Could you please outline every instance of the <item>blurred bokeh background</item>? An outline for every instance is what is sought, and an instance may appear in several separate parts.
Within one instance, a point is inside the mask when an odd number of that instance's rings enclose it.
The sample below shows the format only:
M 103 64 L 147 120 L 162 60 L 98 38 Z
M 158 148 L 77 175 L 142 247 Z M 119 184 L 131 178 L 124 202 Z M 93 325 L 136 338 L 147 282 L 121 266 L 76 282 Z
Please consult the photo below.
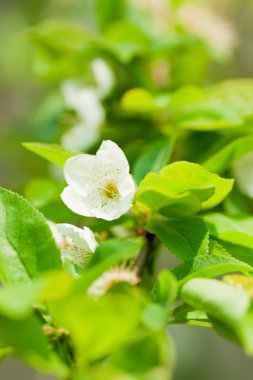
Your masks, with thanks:
M 33 45 L 28 41 L 26 32 L 29 28 L 50 17 L 63 18 L 70 20 L 76 20 L 84 24 L 90 24 L 92 17 L 92 0 L 46 0 L 42 1 L 26 0 L 9 0 L 1 2 L 0 18 L 1 38 L 0 77 L 1 86 L 0 93 L 0 185 L 21 192 L 26 182 L 35 176 L 42 176 L 48 168 L 42 159 L 32 156 L 21 147 L 21 141 L 51 141 L 54 135 L 55 121 L 47 118 L 47 123 L 43 125 L 43 104 L 47 91 L 56 88 L 58 84 L 46 83 L 35 75 L 32 67 Z M 227 342 L 210 330 L 184 326 L 177 326 L 170 329 L 175 341 L 176 360 L 175 380 L 217 380 L 222 379 L 239 380 L 251 380 L 253 371 L 253 361 L 247 358 L 238 347 Z M 253 25 L 253 0 L 203 0 L 202 3 L 210 4 L 218 14 L 230 21 L 236 31 L 238 38 L 237 45 L 232 59 L 217 63 L 213 63 L 210 69 L 213 81 L 218 81 L 225 78 L 248 77 L 253 77 L 253 51 L 252 47 Z M 18 362 L 7 359 L 0 363 L 0 378 L 4 380 L 46 380 L 47 376 L 36 374 Z M 145 6 L 145 0 L 139 1 L 135 2 Z M 154 4 L 158 5 L 160 0 L 154 0 Z M 146 5 L 153 2 L 147 0 Z

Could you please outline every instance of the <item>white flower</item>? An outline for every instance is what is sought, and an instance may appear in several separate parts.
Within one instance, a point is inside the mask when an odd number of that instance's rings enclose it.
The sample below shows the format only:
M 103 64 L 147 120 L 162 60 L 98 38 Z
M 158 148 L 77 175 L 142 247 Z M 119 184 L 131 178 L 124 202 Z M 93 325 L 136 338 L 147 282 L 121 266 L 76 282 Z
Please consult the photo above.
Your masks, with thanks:
M 103 107 L 98 99 L 95 89 L 82 87 L 78 84 L 73 81 L 65 81 L 62 86 L 62 91 L 67 105 L 75 110 L 82 121 L 85 121 L 88 126 L 97 128 L 104 122 L 105 116 L 105 112 Z
M 64 190 L 61 196 L 64 203 L 74 212 L 80 215 L 94 217 L 109 220 L 117 219 L 131 208 L 135 190 L 134 182 L 129 172 L 129 164 L 122 150 L 114 142 L 107 140 L 102 143 L 96 155 L 81 154 L 67 160 L 64 169 L 65 178 L 68 185 Z
M 62 91 L 67 105 L 75 110 L 80 120 L 80 121 L 62 136 L 61 143 L 65 148 L 72 150 L 84 150 L 88 149 L 96 143 L 100 135 L 99 129 L 103 124 L 105 120 L 105 111 L 98 98 L 96 90 L 92 88 L 84 88 L 72 81 L 65 81 L 62 87 Z
M 250 152 L 241 158 L 233 165 L 232 170 L 234 176 L 237 184 L 240 190 L 245 194 L 253 198 L 253 152 Z
M 106 272 L 94 282 L 90 286 L 87 291 L 89 295 L 94 297 L 98 297 L 102 295 L 114 285 L 124 282 L 128 283 L 133 286 L 137 285 L 140 281 L 140 279 L 137 274 L 136 270 L 132 270 L 124 267 L 115 267 L 117 268 L 113 268 Z
M 93 74 L 98 86 L 96 90 L 97 95 L 101 98 L 105 97 L 110 93 L 112 89 L 115 84 L 115 78 L 112 71 L 105 61 L 101 59 L 96 59 L 92 62 L 92 66 Z
M 87 227 L 83 227 L 83 229 L 77 227 L 69 224 L 56 224 L 52 222 L 48 221 L 49 226 L 56 242 L 61 251 L 61 256 L 63 263 L 67 259 L 71 261 L 75 264 L 80 267 L 84 267 L 85 262 L 91 255 L 95 251 L 98 244 L 95 239 L 92 231 Z
M 100 135 L 100 127 L 105 123 L 105 111 L 101 103 L 100 99 L 108 95 L 112 89 L 115 83 L 115 78 L 109 66 L 102 59 L 96 59 L 92 62 L 91 66 L 96 85 L 92 87 L 85 87 L 75 80 L 67 80 L 62 84 L 61 89 L 65 102 L 68 106 L 74 110 L 79 118 L 79 122 L 62 136 L 61 144 L 65 147 L 72 150 L 84 150 L 88 149 L 96 143 Z
M 76 151 L 80 151 L 88 149 L 98 141 L 100 135 L 99 130 L 98 128 L 93 128 L 88 126 L 86 122 L 79 122 L 62 136 L 61 142 L 62 146 L 68 149 Z

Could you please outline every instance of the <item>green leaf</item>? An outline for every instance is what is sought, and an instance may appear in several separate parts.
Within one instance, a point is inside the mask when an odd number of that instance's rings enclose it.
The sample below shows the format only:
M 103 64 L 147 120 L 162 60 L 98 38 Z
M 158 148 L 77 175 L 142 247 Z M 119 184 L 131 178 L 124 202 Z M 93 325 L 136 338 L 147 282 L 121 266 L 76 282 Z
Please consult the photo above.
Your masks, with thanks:
M 195 192 L 188 191 L 177 194 L 177 193 L 169 189 L 170 184 L 168 181 L 157 174 L 153 173 L 149 173 L 140 184 L 140 186 L 136 193 L 136 204 L 141 210 L 146 209 L 148 213 L 159 213 L 166 216 L 173 217 L 187 217 L 201 210 L 201 203 L 199 197 L 209 198 L 214 192 L 214 187 L 208 187 L 200 190 L 196 196 Z
M 48 342 L 43 333 L 41 327 L 35 318 L 31 316 L 21 319 L 11 319 L 0 313 L 0 341 L 8 346 L 12 347 L 14 351 L 14 355 L 20 358 L 34 368 L 45 372 L 49 372 L 61 376 L 65 376 L 67 373 L 67 369 L 64 364 L 60 362 L 58 358 L 50 351 Z
M 228 252 L 234 257 L 252 266 L 253 266 L 253 232 L 252 234 L 253 218 L 251 217 L 229 217 L 222 214 L 217 213 L 213 214 L 205 215 L 205 220 L 207 223 L 210 231 L 212 235 L 219 240 Z
M 74 156 L 79 153 L 77 153 L 71 152 L 60 146 L 55 144 L 54 144 L 32 143 L 22 143 L 23 146 L 27 149 L 36 154 L 57 165 L 61 167 L 63 167 L 67 159 L 68 159 Z
M 158 174 L 150 173 L 145 177 L 136 193 L 136 200 L 137 206 L 144 207 L 154 213 L 157 212 L 170 217 L 184 217 L 189 216 L 203 209 L 214 207 L 220 203 L 232 189 L 233 184 L 233 180 L 224 179 L 213 173 L 209 172 L 200 165 L 181 161 L 183 162 L 176 162 L 163 168 Z
M 233 141 L 220 150 L 205 161 L 203 165 L 206 169 L 220 174 L 220 173 L 224 172 L 227 168 L 231 167 L 233 163 L 249 152 L 253 150 L 253 136 L 245 136 L 237 139 Z
M 157 141 L 149 146 L 144 152 L 144 153 L 140 155 L 135 164 L 133 171 L 133 174 L 136 182 L 138 185 L 145 176 L 148 172 L 158 172 L 163 166 L 167 164 L 172 154 L 174 146 L 174 140 L 171 138 L 164 138 L 163 140 Z
M 76 283 L 76 288 L 83 292 L 89 285 L 105 271 L 121 262 L 135 256 L 139 251 L 144 244 L 144 239 L 140 238 L 127 238 L 125 239 L 112 239 L 102 242 L 99 246 L 96 251 L 91 257 L 84 272 L 83 277 Z
M 25 197 L 35 205 L 35 207 L 40 208 L 44 207 L 60 198 L 60 195 L 63 189 L 63 185 L 50 178 L 46 177 L 41 177 L 39 178 L 34 178 L 26 185 L 24 193 Z
M 208 316 L 207 315 L 203 310 L 197 310 L 192 307 L 188 305 L 183 304 L 178 307 L 174 310 L 173 317 L 170 322 L 173 323 L 180 323 L 192 325 L 211 327 Z
M 243 346 L 247 354 L 253 355 L 253 346 L 252 342 L 253 332 L 253 310 L 252 305 L 250 302 L 250 294 L 241 288 L 234 287 L 216 280 L 204 279 L 193 279 L 183 285 L 180 293 L 181 299 L 193 307 L 205 311 L 217 332 L 229 339 L 230 339 L 239 343 Z
M 145 114 L 154 112 L 156 109 L 155 99 L 153 97 L 147 90 L 140 88 L 133 88 L 135 89 L 128 90 L 123 96 L 121 100 L 121 105 L 124 110 L 130 113 Z
M 200 217 L 194 217 L 175 219 L 164 219 L 160 221 L 155 221 L 148 225 L 149 232 L 155 233 L 172 254 L 179 258 L 183 260 L 188 260 L 198 255 L 202 255 L 208 253 L 208 230 L 204 222 Z
M 70 293 L 73 284 L 73 280 L 68 273 L 61 271 L 54 271 L 48 273 L 32 283 L 15 284 L 0 288 L 0 312 L 6 316 L 13 319 L 18 319 L 26 317 L 32 312 L 34 305 L 43 302 L 53 301 L 62 299 Z
M 142 316 L 142 322 L 144 326 L 150 330 L 155 331 L 160 331 L 166 326 L 167 320 L 167 310 L 165 309 L 157 303 L 150 302 L 147 305 Z
M 146 374 L 145 378 L 149 379 L 153 378 L 159 380 L 166 380 L 170 379 L 171 355 L 170 343 L 167 338 L 165 332 L 151 333 L 147 331 L 140 333 L 125 347 L 114 355 L 109 361 L 117 368 L 125 370 L 128 375 L 132 373 L 138 376 L 130 379 L 132 380 L 137 380 L 140 374 Z M 157 371 L 160 367 L 160 371 L 153 372 L 157 366 Z M 149 369 L 151 372 L 149 377 L 147 372 Z M 161 371 L 162 366 L 164 366 L 164 370 Z
M 150 294 L 150 297 L 151 301 L 157 303 L 163 307 L 167 312 L 169 314 L 176 300 L 177 294 L 177 284 L 176 279 L 173 274 L 169 271 L 165 269 L 159 273 L 157 282 L 153 288 Z
M 76 23 L 70 22 L 63 19 L 56 18 L 52 19 L 47 19 L 36 26 L 30 29 L 27 34 L 30 40 L 34 43 L 42 46 L 46 48 L 51 52 L 52 50 L 55 54 L 67 54 L 71 55 L 75 52 L 81 52 L 85 50 L 87 46 L 87 42 L 89 41 L 89 36 L 86 31 L 83 27 Z
M 232 189 L 234 180 L 229 179 L 225 179 L 220 177 L 216 174 L 208 171 L 200 165 L 188 162 L 181 161 L 167 166 L 160 171 L 161 176 L 165 177 L 169 181 L 173 183 L 172 185 L 175 190 L 180 192 L 195 189 L 199 190 L 204 187 L 213 186 L 215 189 L 215 194 L 207 200 L 203 202 L 202 199 L 202 208 L 205 209 L 211 208 L 217 206 L 227 195 Z
M 0 275 L 3 282 L 6 283 L 29 282 L 30 280 L 39 276 L 43 273 L 50 270 L 56 269 L 61 267 L 60 253 L 56 245 L 46 221 L 44 218 L 30 203 L 20 196 L 5 189 L 0 189 Z
M 127 343 L 139 324 L 143 306 L 139 297 L 133 291 L 128 294 L 114 292 L 110 292 L 98 299 L 94 299 L 90 298 L 83 293 L 76 297 L 68 299 L 63 302 L 51 303 L 49 306 L 50 311 L 56 323 L 70 331 L 71 336 L 77 356 L 77 367 L 81 367 L 90 361 L 102 359 L 106 356 L 117 352 L 121 347 Z
M 120 19 L 124 18 L 125 13 L 126 9 L 126 4 L 124 0 L 95 0 L 95 4 L 97 17 L 99 25 L 101 30 L 103 30 L 111 24 L 116 21 Z
M 250 305 L 250 298 L 248 294 L 242 290 L 233 287 L 229 285 L 216 280 L 195 278 L 188 281 L 181 289 L 180 296 L 183 301 L 197 309 L 204 310 L 207 314 L 225 324 L 231 328 L 236 329 L 239 323 L 242 321 L 248 310 Z
M 224 256 L 208 255 L 196 256 L 193 260 L 187 261 L 173 269 L 173 273 L 179 281 L 180 286 L 192 278 L 198 277 L 202 277 L 209 278 L 214 277 L 233 272 L 237 272 L 248 273 L 252 272 L 252 268 L 248 265 L 235 259 L 232 257 Z
M 125 21 L 118 21 L 108 27 L 104 33 L 104 39 L 101 43 L 103 42 L 103 46 L 109 51 L 116 56 L 116 58 L 125 64 L 130 62 L 134 57 L 139 56 L 145 53 L 149 46 L 149 41 L 147 36 L 143 30 L 135 24 Z
M 252 98 L 253 84 L 253 80 L 239 80 L 227 81 L 214 85 L 204 90 L 192 87 L 188 87 L 181 89 L 172 96 L 171 101 L 170 108 L 172 116 L 172 122 L 179 127 L 186 129 L 205 131 L 210 130 L 217 130 L 225 128 L 237 127 L 248 124 L 253 113 L 253 103 Z
M 219 213 L 213 213 L 207 214 L 204 218 L 212 234 L 217 237 L 223 237 L 224 233 L 231 232 L 239 232 L 247 234 L 253 236 L 253 229 L 252 231 L 253 223 L 253 217 L 247 216 L 249 217 L 235 217 L 229 216 Z

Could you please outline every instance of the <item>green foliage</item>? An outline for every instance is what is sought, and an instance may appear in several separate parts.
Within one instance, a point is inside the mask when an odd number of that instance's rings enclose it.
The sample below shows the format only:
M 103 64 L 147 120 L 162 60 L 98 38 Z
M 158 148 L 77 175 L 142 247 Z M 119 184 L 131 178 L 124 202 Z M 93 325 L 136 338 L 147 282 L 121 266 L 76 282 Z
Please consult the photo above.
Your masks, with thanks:
M 221 173 L 225 171 L 226 169 L 231 167 L 231 165 L 243 156 L 248 153 L 252 151 L 253 137 L 251 136 L 246 136 L 236 139 L 217 152 L 215 153 L 202 164 L 209 170 L 214 172 Z
M 22 144 L 28 150 L 61 168 L 39 166 L 37 176 L 29 180 L 23 192 L 27 200 L 5 189 L 0 189 L 0 277 L 3 285 L 0 289 L 0 359 L 12 354 L 39 371 L 47 372 L 62 380 L 168 380 L 173 378 L 173 351 L 166 325 L 176 323 L 210 327 L 226 338 L 240 344 L 247 354 L 253 356 L 253 198 L 241 194 L 239 178 L 230 179 L 234 164 L 253 149 L 253 81 L 249 79 L 234 79 L 217 83 L 209 67 L 215 61 L 224 64 L 231 52 L 231 46 L 225 46 L 221 52 L 213 41 L 212 27 L 208 36 L 204 32 L 195 34 L 182 23 L 178 13 L 184 1 L 175 0 L 166 2 L 157 24 L 156 14 L 124 0 L 96 0 L 82 3 L 68 19 L 46 19 L 28 30 L 27 35 L 34 47 L 33 72 L 49 85 L 43 85 L 43 100 L 31 120 L 32 142 Z M 82 153 L 90 165 L 79 164 L 67 189 L 77 215 L 61 201 L 61 194 L 65 187 L 63 170 L 67 159 Z M 127 159 L 136 187 L 127 209 L 124 202 L 135 189 L 122 153 L 115 147 L 93 168 L 93 157 L 103 140 L 112 140 L 121 148 Z M 108 214 L 122 210 L 121 216 L 115 220 L 91 218 L 100 206 Z M 168 271 L 160 255 L 161 248 L 181 261 Z M 62 227 L 47 220 L 66 224 Z M 32 177 L 30 165 L 26 177 Z M 66 235 L 60 232 L 65 228 L 70 231 Z M 249 171 L 249 188 L 253 184 Z
M 172 254 L 179 258 L 183 260 L 188 260 L 198 255 L 202 255 L 208 253 L 208 249 L 209 237 L 208 230 L 204 222 L 201 218 L 193 216 L 181 219 L 164 219 L 152 223 L 148 225 L 148 230 L 153 233 L 157 235 L 159 238 Z
M 233 180 L 220 178 L 217 174 L 211 173 L 199 165 L 187 162 L 177 162 L 163 168 L 158 174 L 149 173 L 141 183 L 136 195 L 136 204 L 147 208 L 153 213 L 158 213 L 171 217 L 184 217 L 189 216 L 201 210 L 214 207 L 220 203 L 232 189 L 233 184 Z
M 73 157 L 76 153 L 71 152 L 55 144 L 30 143 L 23 143 L 22 145 L 27 149 L 33 152 L 51 162 L 61 167 L 63 167 L 67 159 Z
M 218 213 L 214 214 L 207 215 L 205 219 L 209 225 L 210 232 L 214 238 L 218 239 L 231 255 L 238 259 L 247 263 L 252 266 L 253 262 L 252 250 L 253 246 L 252 223 L 252 217 L 245 217 L 239 218 L 229 217 Z
M 142 155 L 140 155 L 134 166 L 133 173 L 136 183 L 139 184 L 142 179 L 150 172 L 158 172 L 161 168 L 167 164 L 172 154 L 173 149 L 174 145 L 174 141 L 172 137 L 167 139 L 163 139 L 162 141 L 158 141 L 154 143 L 147 147 L 147 148 Z
M 188 87 L 179 89 L 171 98 L 170 107 L 173 112 L 173 122 L 181 128 L 204 131 L 211 130 L 217 130 L 227 128 L 236 128 L 250 123 L 253 111 L 253 105 L 251 95 L 253 84 L 251 80 L 232 80 L 217 84 L 212 86 L 204 90 L 194 87 Z M 234 95 L 236 92 L 236 98 Z
M 95 0 L 96 6 L 97 17 L 99 25 L 101 30 L 103 30 L 113 22 L 117 21 L 119 19 L 124 18 L 124 16 L 126 8 L 126 2 L 123 0 L 124 1 L 110 0 Z
M 162 306 L 166 309 L 168 313 L 170 313 L 177 296 L 177 284 L 176 279 L 172 273 L 167 270 L 162 270 L 159 274 L 157 283 L 155 285 L 152 290 L 150 294 L 150 298 L 152 301 L 157 303 Z
M 139 88 L 135 88 L 130 90 L 125 93 L 121 101 L 122 109 L 130 113 L 139 114 L 137 113 L 143 114 L 155 112 L 156 106 L 155 100 L 149 92 L 143 89 Z
M 59 251 L 53 239 L 45 218 L 24 199 L 16 194 L 1 188 L 0 193 L 0 210 L 1 214 L 0 229 L 1 251 L 0 260 L 0 277 L 4 283 L 30 282 L 34 278 L 38 277 L 43 272 L 55 269 L 60 268 L 61 264 Z
M 51 203 L 58 200 L 59 196 L 63 189 L 63 186 L 56 181 L 50 178 L 46 177 L 40 178 L 34 178 L 27 184 L 24 192 L 26 198 L 34 204 L 37 208 L 41 208 L 46 206 Z
M 216 280 L 202 279 L 193 279 L 186 283 L 181 290 L 181 298 L 187 303 L 194 307 L 205 311 L 211 318 L 211 320 L 218 332 L 242 344 L 247 352 L 247 353 L 252 355 L 252 345 L 251 341 L 252 333 L 252 308 L 250 302 L 250 297 L 248 293 L 242 290 Z

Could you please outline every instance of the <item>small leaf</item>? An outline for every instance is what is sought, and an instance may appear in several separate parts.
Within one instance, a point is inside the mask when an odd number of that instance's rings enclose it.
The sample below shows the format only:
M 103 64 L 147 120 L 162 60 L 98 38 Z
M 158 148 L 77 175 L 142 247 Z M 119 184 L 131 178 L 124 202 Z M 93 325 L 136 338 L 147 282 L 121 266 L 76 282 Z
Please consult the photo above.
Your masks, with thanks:
M 163 168 L 158 174 L 152 173 L 147 174 L 136 193 L 136 204 L 149 210 L 153 213 L 160 213 L 169 217 L 184 217 L 189 216 L 203 209 L 211 208 L 217 206 L 227 195 L 231 191 L 233 184 L 233 180 L 224 179 L 213 173 L 208 172 L 206 169 L 197 164 L 182 161 L 171 164 Z
M 143 114 L 149 113 L 155 111 L 156 107 L 155 100 L 151 94 L 147 91 L 144 89 L 139 88 L 136 88 L 129 90 L 126 92 L 121 100 L 121 105 L 124 110 L 131 113 L 141 113 L 139 114 L 145 113 Z
M 178 307 L 174 310 L 172 323 L 180 323 L 192 325 L 202 326 L 206 326 L 211 327 L 208 316 L 207 315 L 203 310 L 197 310 L 192 307 L 188 305 L 183 304 Z
M 137 25 L 133 23 L 123 20 L 111 24 L 104 32 L 103 48 L 104 48 L 111 53 L 121 62 L 125 64 L 130 62 L 134 57 L 139 56 L 145 53 L 149 47 L 149 41 L 148 37 L 144 31 Z
M 206 255 L 196 257 L 192 260 L 187 261 L 173 269 L 173 273 L 179 281 L 179 286 L 190 280 L 191 278 L 200 277 L 210 278 L 222 275 L 231 272 L 236 272 L 249 273 L 253 270 L 250 266 L 231 257 L 226 256 Z
M 253 136 L 245 136 L 237 139 L 233 141 L 217 152 L 210 157 L 202 164 L 206 169 L 220 174 L 233 165 L 233 163 L 249 152 L 253 150 Z
M 166 219 L 159 221 L 155 221 L 147 226 L 149 232 L 155 233 L 172 254 L 179 258 L 183 260 L 188 260 L 198 255 L 202 255 L 208 253 L 208 230 L 204 222 L 201 218 L 197 217 L 188 217 L 190 218 L 174 219 Z
M 252 231 L 253 219 L 252 217 L 229 217 L 222 214 L 217 213 L 213 214 L 205 215 L 205 219 L 208 225 L 210 231 L 213 237 L 218 239 L 222 244 L 225 249 L 234 257 L 241 261 L 253 266 L 253 235 Z
M 206 209 L 214 207 L 220 203 L 227 195 L 232 189 L 234 180 L 230 179 L 225 179 L 220 177 L 216 174 L 208 171 L 200 165 L 188 162 L 176 162 L 176 163 L 169 165 L 160 171 L 161 176 L 165 177 L 169 181 L 173 183 L 173 188 L 178 191 L 186 191 L 192 189 L 200 189 L 204 186 L 215 186 L 215 194 L 207 200 L 202 203 L 202 208 Z
M 36 154 L 57 165 L 61 167 L 63 167 L 67 159 L 68 159 L 76 155 L 78 153 L 71 152 L 60 146 L 55 144 L 32 143 L 31 143 L 22 143 L 23 146 L 27 149 Z
M 175 278 L 173 274 L 167 270 L 164 269 L 159 273 L 157 282 L 153 288 L 150 294 L 150 298 L 152 302 L 158 303 L 160 305 L 169 313 L 176 299 L 177 293 L 177 283 Z
M 145 176 L 148 172 L 158 172 L 163 166 L 167 164 L 171 156 L 174 146 L 174 140 L 171 138 L 164 138 L 163 140 L 155 142 L 148 147 L 144 153 L 140 155 L 134 166 L 133 173 L 136 182 L 138 185 Z

